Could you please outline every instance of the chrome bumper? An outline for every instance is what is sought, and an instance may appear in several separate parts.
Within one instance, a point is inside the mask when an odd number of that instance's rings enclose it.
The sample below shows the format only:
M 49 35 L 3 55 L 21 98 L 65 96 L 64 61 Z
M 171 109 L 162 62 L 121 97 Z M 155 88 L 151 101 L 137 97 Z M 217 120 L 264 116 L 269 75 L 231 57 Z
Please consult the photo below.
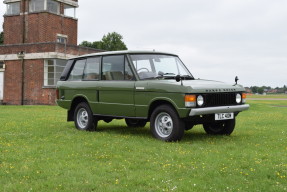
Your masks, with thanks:
M 235 112 L 239 112 L 250 109 L 249 108 L 249 104 L 243 104 L 245 105 L 231 106 L 227 106 L 213 107 L 199 108 L 191 109 L 189 116 L 204 115 L 208 114 L 221 113 Z

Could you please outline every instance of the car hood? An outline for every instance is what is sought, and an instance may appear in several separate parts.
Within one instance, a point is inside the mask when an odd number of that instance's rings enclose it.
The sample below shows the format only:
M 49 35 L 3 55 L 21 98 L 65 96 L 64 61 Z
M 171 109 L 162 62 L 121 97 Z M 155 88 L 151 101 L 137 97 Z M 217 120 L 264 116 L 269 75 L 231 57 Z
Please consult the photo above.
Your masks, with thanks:
M 207 92 L 228 92 L 237 91 L 238 89 L 242 90 L 240 89 L 244 88 L 240 85 L 228 84 L 223 82 L 210 80 L 185 80 L 187 81 L 183 81 L 182 84 L 183 86 L 188 87 L 194 90 L 203 90 Z
M 245 91 L 244 87 L 238 84 L 234 85 L 225 83 L 224 82 L 209 80 L 197 79 L 195 80 L 184 80 L 181 82 L 177 82 L 174 80 L 157 80 L 145 81 L 146 83 L 145 90 L 151 91 L 170 92 L 174 92 L 193 93 L 202 93 L 223 92 L 238 92 Z

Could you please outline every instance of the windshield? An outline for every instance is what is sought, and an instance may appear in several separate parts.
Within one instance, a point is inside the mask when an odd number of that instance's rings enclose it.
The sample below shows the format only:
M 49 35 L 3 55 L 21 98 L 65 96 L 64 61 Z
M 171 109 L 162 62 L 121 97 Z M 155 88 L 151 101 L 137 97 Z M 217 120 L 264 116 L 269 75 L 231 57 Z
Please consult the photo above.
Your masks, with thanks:
M 175 56 L 158 54 L 132 54 L 131 57 L 134 66 L 137 72 L 140 79 L 165 78 L 164 79 L 174 78 L 177 75 L 193 78 L 189 71 L 186 68 L 179 58 Z

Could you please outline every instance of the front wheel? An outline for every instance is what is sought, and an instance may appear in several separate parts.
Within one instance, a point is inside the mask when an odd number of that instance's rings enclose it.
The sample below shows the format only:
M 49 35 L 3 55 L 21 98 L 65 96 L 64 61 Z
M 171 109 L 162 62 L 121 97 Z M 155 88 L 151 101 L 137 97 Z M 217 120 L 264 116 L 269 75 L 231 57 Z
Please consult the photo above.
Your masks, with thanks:
M 218 135 L 230 135 L 233 131 L 235 127 L 235 119 L 230 119 L 232 120 L 225 120 L 216 122 L 208 123 L 203 124 L 204 129 L 207 134 Z
M 76 107 L 74 113 L 74 121 L 76 128 L 80 130 L 91 131 L 95 131 L 97 124 L 98 121 L 94 118 L 93 114 L 89 106 L 86 102 L 80 102 Z
M 181 140 L 184 134 L 184 123 L 182 119 L 180 119 L 177 113 L 171 106 L 167 105 L 161 105 L 154 110 L 151 116 L 150 124 L 151 128 L 151 131 L 154 137 L 165 141 L 177 141 Z

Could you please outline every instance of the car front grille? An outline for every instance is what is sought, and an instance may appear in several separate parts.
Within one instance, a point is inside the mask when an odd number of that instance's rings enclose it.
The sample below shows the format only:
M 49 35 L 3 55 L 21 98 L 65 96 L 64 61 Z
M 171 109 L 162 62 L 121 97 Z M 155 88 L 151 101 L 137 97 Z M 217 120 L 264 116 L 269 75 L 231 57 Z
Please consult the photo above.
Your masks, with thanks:
M 233 105 L 237 105 L 236 100 L 236 93 L 212 93 L 210 94 L 206 94 L 202 95 L 204 96 L 205 103 L 204 107 L 222 106 Z

